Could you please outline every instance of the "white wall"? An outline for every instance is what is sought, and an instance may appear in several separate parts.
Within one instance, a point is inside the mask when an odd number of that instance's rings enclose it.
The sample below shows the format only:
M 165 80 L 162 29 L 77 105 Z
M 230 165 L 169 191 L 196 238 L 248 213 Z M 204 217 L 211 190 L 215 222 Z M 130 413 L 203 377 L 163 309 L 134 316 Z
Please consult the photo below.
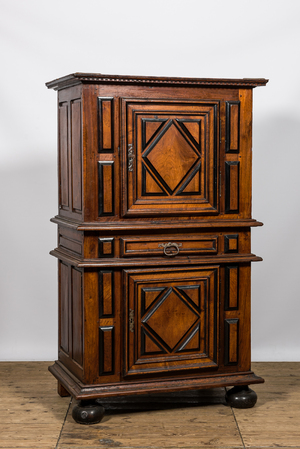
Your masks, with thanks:
M 253 229 L 253 252 L 264 257 L 264 262 L 253 264 L 252 360 L 300 360 L 300 335 L 299 266 L 300 240 L 298 230 L 300 219 L 299 197 L 300 181 L 298 170 L 300 160 L 299 143 L 300 66 L 299 61 L 300 35 L 299 21 L 300 3 L 294 0 L 210 0 L 125 0 L 84 0 L 51 0 L 0 0 L 1 66 L 0 128 L 1 132 L 0 183 L 1 192 L 0 293 L 0 360 L 48 360 L 57 358 L 57 305 L 56 260 L 47 254 L 56 244 L 56 226 L 48 221 L 56 212 L 56 92 L 45 89 L 44 82 L 77 71 L 110 74 L 178 76 L 195 77 L 260 77 L 271 78 L 267 87 L 254 89 L 254 137 L 253 146 L 254 162 L 253 217 L 264 222 L 265 227 Z

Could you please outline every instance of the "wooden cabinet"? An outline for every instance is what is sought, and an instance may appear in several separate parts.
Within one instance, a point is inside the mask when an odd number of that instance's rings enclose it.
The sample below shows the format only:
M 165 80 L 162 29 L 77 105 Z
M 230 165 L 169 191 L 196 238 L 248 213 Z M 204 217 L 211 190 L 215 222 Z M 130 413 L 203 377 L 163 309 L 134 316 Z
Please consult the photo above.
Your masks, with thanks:
M 255 399 L 248 385 L 264 381 L 251 371 L 250 344 L 250 264 L 261 259 L 251 253 L 250 229 L 262 224 L 251 218 L 252 88 L 267 84 L 266 79 L 199 79 L 111 76 L 77 73 L 47 83 L 48 87 L 58 91 L 58 148 L 59 214 L 51 220 L 58 225 L 58 247 L 50 253 L 59 259 L 59 360 L 49 369 L 58 380 L 60 394 L 70 394 L 81 401 L 74 416 L 78 422 L 95 421 L 90 400 L 112 396 L 235 385 L 233 393 L 227 393 L 227 402 L 236 407 L 254 406 Z

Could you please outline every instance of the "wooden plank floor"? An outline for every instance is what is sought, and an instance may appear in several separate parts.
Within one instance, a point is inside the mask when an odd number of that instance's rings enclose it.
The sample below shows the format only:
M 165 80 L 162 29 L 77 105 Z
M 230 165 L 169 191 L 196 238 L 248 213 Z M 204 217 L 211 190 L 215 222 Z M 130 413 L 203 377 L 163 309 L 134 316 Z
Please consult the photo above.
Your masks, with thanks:
M 72 402 L 69 398 L 60 398 L 56 392 L 56 381 L 46 369 L 51 362 L 0 362 L 0 449 L 28 448 L 33 449 L 97 449 L 147 449 L 180 448 L 192 449 L 285 448 L 300 448 L 300 363 L 256 363 L 252 365 L 255 372 L 265 378 L 266 383 L 253 387 L 258 394 L 258 404 L 252 409 L 244 410 L 232 409 L 224 404 L 224 389 L 205 390 L 193 392 L 165 394 L 142 398 L 138 401 L 128 399 L 125 403 L 117 399 L 111 400 L 105 404 L 106 414 L 100 425 L 84 426 L 74 423 L 71 416 Z

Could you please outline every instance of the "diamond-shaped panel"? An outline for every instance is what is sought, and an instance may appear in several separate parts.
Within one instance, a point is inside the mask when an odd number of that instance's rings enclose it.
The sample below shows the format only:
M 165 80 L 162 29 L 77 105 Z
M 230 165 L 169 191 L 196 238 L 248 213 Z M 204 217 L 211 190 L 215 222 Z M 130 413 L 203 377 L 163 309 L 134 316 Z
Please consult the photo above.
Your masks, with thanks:
M 174 348 L 195 322 L 198 318 L 198 315 L 190 309 L 188 305 L 176 294 L 172 288 L 170 288 L 154 312 L 150 315 L 149 319 L 145 321 L 150 328 L 161 338 L 162 342 L 165 342 L 172 351 Z
M 172 192 L 175 190 L 178 185 L 183 179 L 194 164 L 199 158 L 199 156 L 172 121 L 159 140 L 154 143 L 147 153 L 146 159 L 148 160 Z

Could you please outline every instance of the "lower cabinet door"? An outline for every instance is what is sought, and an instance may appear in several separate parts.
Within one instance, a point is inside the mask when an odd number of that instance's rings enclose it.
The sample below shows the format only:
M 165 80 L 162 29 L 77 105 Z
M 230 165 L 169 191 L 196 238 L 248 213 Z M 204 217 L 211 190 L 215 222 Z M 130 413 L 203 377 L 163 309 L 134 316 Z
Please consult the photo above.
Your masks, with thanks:
M 218 368 L 219 338 L 219 265 L 189 268 L 161 268 L 135 269 L 123 270 L 126 306 L 125 331 L 125 353 L 124 376 L 161 373 L 173 371 L 189 370 L 214 369 Z

